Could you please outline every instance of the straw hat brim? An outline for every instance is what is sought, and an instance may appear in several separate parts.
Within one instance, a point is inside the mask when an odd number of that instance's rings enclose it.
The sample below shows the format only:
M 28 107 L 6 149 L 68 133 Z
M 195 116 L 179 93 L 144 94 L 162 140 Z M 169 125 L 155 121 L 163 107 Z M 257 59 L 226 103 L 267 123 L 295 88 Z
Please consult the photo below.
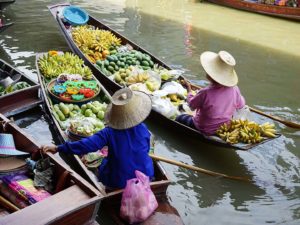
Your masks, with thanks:
M 227 64 L 223 61 L 222 61 L 217 53 L 206 51 L 200 55 L 200 62 L 203 68 L 208 75 L 214 80 L 218 83 L 224 86 L 231 87 L 237 85 L 238 81 L 238 77 L 234 69 L 234 67 Z
M 24 159 L 20 159 L 15 157 L 6 157 L 4 158 L 0 157 L 0 171 L 8 171 L 17 169 L 22 167 L 26 165 L 25 161 Z
M 132 95 L 131 99 L 123 101 L 126 103 L 121 104 L 119 100 L 116 100 L 114 105 L 114 99 L 108 106 L 107 110 L 105 114 L 105 121 L 108 126 L 112 128 L 121 130 L 130 128 L 135 126 L 139 124 L 145 120 L 151 112 L 152 106 L 151 100 L 150 96 L 143 92 L 139 91 L 132 91 Z M 123 89 L 114 94 L 122 94 Z

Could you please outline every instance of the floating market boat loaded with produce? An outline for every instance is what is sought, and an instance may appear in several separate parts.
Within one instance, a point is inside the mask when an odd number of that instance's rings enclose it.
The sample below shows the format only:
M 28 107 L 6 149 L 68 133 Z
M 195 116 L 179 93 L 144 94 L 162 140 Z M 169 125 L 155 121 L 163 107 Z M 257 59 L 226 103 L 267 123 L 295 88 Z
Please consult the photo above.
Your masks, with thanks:
M 108 91 L 112 93 L 121 88 L 127 86 L 133 90 L 139 90 L 147 93 L 152 96 L 153 107 L 150 115 L 150 119 L 155 121 L 173 131 L 186 134 L 199 138 L 201 140 L 230 148 L 246 150 L 279 136 L 274 129 L 272 135 L 267 136 L 263 136 L 263 132 L 258 132 L 257 128 L 245 128 L 246 138 L 232 138 L 240 136 L 240 132 L 236 135 L 237 131 L 229 135 L 231 131 L 225 131 L 226 135 L 220 131 L 214 135 L 210 136 L 205 136 L 198 131 L 175 121 L 175 117 L 182 113 L 193 113 L 186 102 L 187 92 L 186 88 L 181 85 L 181 81 L 185 79 L 182 75 L 180 71 L 174 70 L 154 56 L 139 46 L 120 34 L 89 15 L 87 23 L 83 25 L 72 25 L 66 21 L 63 14 L 63 10 L 71 4 L 66 3 L 47 7 L 55 18 L 68 44 L 74 53 L 81 57 L 84 61 L 91 69 L 95 76 Z M 257 122 L 264 121 L 266 118 L 253 113 Z M 200 87 L 193 86 L 195 93 Z
M 86 99 L 84 103 L 72 98 L 73 95 L 85 95 L 80 93 L 81 86 L 75 88 L 77 93 L 67 93 L 71 99 L 51 95 L 51 89 L 48 88 L 49 84 L 54 81 L 59 83 L 60 86 L 64 86 L 65 83 L 73 80 L 76 74 L 76 80 L 82 82 L 91 81 L 95 81 L 95 78 L 90 70 L 83 63 L 78 56 L 70 53 L 66 53 L 51 51 L 50 52 L 37 54 L 36 63 L 38 73 L 38 77 L 41 84 L 42 93 L 44 100 L 44 107 L 51 120 L 58 135 L 61 144 L 66 141 L 79 140 L 84 137 L 87 137 L 104 128 L 104 112 L 109 102 L 104 90 L 99 89 L 98 95 L 91 99 Z M 69 161 L 73 164 L 77 165 L 78 173 L 90 182 L 93 186 L 97 188 L 104 197 L 99 212 L 107 212 L 119 224 L 124 224 L 124 221 L 120 219 L 119 214 L 121 199 L 123 190 L 107 191 L 103 185 L 98 180 L 95 173 L 94 161 L 92 161 L 90 155 L 85 155 L 81 157 L 74 155 L 67 155 Z M 166 191 L 170 182 L 164 170 L 159 162 L 154 161 L 155 175 L 155 179 L 150 185 L 157 199 L 159 205 L 154 214 L 147 219 L 144 223 L 151 224 L 182 224 L 182 221 L 176 209 L 171 206 L 166 196 Z M 97 154 L 105 157 L 105 152 L 110 150 L 102 149 Z M 49 67 L 49 63 L 52 65 L 54 61 L 61 66 L 57 67 Z M 72 66 L 72 62 L 76 62 L 77 68 Z M 92 89 L 89 87 L 84 87 L 84 89 Z

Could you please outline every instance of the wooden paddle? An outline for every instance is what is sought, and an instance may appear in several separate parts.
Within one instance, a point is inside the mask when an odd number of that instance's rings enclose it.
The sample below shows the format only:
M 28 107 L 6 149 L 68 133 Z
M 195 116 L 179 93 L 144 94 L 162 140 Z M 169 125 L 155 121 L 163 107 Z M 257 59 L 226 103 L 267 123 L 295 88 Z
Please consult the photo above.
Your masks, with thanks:
M 206 174 L 213 176 L 216 176 L 231 179 L 235 180 L 244 181 L 250 182 L 251 180 L 245 177 L 230 176 L 225 174 L 215 172 L 201 168 L 194 166 L 190 165 L 180 162 L 166 158 L 152 154 L 150 153 L 149 155 L 152 159 L 165 162 L 171 164 L 188 169 Z
M 250 107 L 249 108 L 250 110 L 258 114 L 262 115 L 279 122 L 286 125 L 286 126 L 294 128 L 300 129 L 300 124 L 293 122 L 284 120 L 276 116 L 273 116 L 269 114 L 263 112 L 257 109 Z M 186 82 L 190 83 L 192 87 L 199 89 L 203 88 L 201 87 L 196 85 L 191 83 L 191 82 L 186 79 L 187 78 L 182 77 Z

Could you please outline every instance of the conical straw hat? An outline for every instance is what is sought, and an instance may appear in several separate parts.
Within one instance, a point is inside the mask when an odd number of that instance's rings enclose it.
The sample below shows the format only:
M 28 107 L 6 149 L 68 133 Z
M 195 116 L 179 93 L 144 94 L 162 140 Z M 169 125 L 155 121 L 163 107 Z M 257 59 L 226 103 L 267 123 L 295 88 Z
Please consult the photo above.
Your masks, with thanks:
M 117 91 L 112 97 L 112 102 L 108 106 L 105 116 L 105 120 L 107 125 L 115 129 L 121 129 L 119 130 L 130 128 L 135 126 L 144 121 L 150 113 L 152 107 L 151 100 L 150 96 L 143 92 L 137 91 L 133 91 L 128 88 L 124 88 Z
M 0 156 L 5 156 L 22 155 L 28 155 L 29 153 L 17 150 L 15 146 L 14 139 L 12 134 L 2 133 L 0 135 Z
M 238 77 L 234 69 L 235 64 L 236 66 L 236 62 L 235 60 L 231 54 L 225 51 L 220 51 L 218 54 L 213 52 L 208 51 L 204 52 L 200 55 L 200 62 L 203 68 L 208 75 L 219 84 L 230 87 L 237 85 L 238 81 Z

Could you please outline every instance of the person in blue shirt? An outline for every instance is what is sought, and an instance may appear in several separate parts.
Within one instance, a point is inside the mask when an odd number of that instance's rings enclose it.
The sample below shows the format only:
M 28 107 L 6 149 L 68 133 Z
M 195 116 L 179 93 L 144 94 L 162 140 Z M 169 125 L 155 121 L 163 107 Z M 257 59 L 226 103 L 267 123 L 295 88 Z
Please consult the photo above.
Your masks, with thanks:
M 154 177 L 154 170 L 152 160 L 148 154 L 150 147 L 150 133 L 143 122 L 147 117 L 151 110 L 151 98 L 146 94 L 139 91 L 132 91 L 127 87 L 116 92 L 112 97 L 112 101 L 108 106 L 105 116 L 106 127 L 92 136 L 80 140 L 75 142 L 67 142 L 58 146 L 42 146 L 43 153 L 49 152 L 53 153 L 62 152 L 69 154 L 74 154 L 81 155 L 101 149 L 105 146 L 108 146 L 108 156 L 102 162 L 98 169 L 99 181 L 109 188 L 124 188 L 128 179 L 135 178 L 135 170 L 139 170 L 149 177 L 150 179 Z

